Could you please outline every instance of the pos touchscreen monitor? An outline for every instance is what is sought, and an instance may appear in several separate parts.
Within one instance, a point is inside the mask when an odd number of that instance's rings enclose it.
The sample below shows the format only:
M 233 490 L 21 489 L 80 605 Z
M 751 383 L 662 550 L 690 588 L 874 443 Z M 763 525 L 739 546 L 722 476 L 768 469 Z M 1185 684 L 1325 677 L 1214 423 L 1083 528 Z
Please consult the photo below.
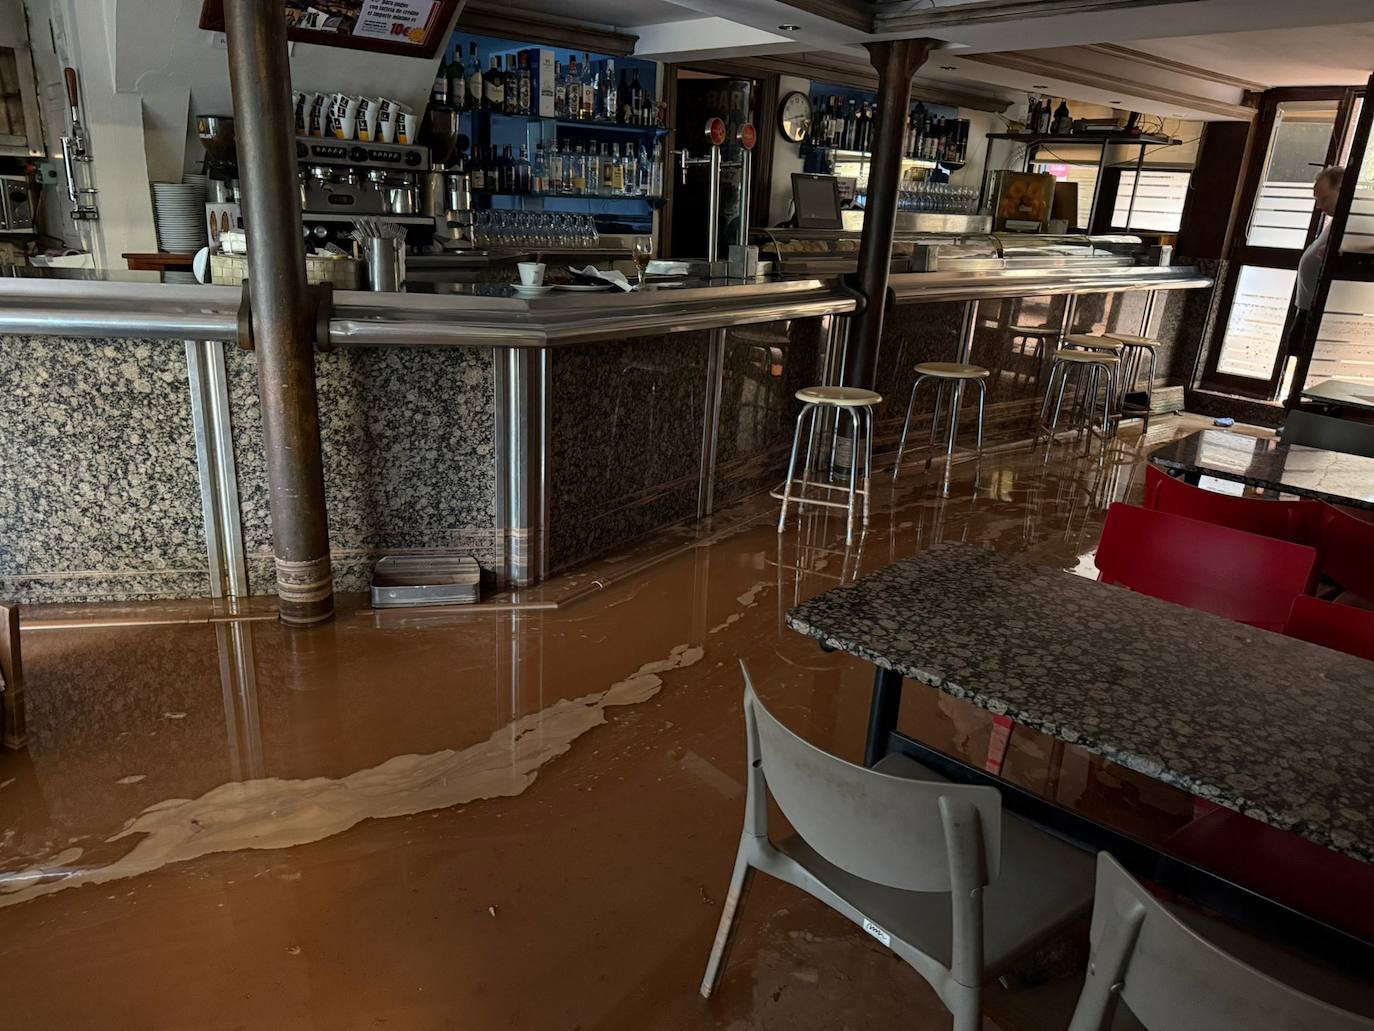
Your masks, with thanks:
M 811 229 L 839 229 L 843 227 L 838 186 L 835 176 L 803 173 L 792 173 L 791 177 L 796 227 Z

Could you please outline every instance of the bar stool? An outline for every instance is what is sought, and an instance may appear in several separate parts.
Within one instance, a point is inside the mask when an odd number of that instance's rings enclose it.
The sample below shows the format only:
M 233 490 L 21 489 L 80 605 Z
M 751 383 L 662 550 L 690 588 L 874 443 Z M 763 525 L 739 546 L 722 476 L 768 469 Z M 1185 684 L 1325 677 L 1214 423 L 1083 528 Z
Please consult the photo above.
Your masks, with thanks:
M 913 386 L 893 470 L 893 479 L 897 477 L 912 418 L 918 390 L 926 379 L 936 380 L 937 390 L 931 430 L 931 453 L 927 458 L 927 467 L 931 461 L 937 437 L 942 404 L 947 386 L 953 394 L 950 407 L 950 422 L 946 462 L 952 461 L 964 383 L 972 381 L 980 388 L 977 431 L 977 449 L 980 454 L 982 449 L 986 392 L 985 380 L 990 374 L 988 369 L 976 365 L 954 362 L 929 362 L 916 365 L 917 377 Z
M 1094 350 L 1071 349 L 1058 351 L 1053 360 L 1040 414 L 1041 427 L 1047 429 L 1052 437 L 1057 428 L 1064 397 L 1070 375 L 1077 374 L 1076 386 L 1080 397 L 1078 404 L 1082 414 L 1086 416 L 1087 429 L 1091 432 L 1093 415 L 1097 396 L 1103 385 L 1102 376 L 1106 377 L 1106 390 L 1103 403 L 1102 434 L 1104 440 L 1112 433 L 1112 419 L 1120 359 L 1112 354 Z M 1056 380 L 1058 388 L 1052 421 L 1046 426 L 1051 396 L 1055 394 Z
M 1112 332 L 1109 336 L 1123 344 L 1123 362 L 1120 386 L 1122 412 L 1142 416 L 1147 430 L 1153 403 L 1153 389 L 1157 368 L 1157 350 L 1161 343 L 1156 339 L 1144 336 Z M 1139 375 L 1141 360 L 1148 356 L 1148 376 L 1144 391 L 1146 398 L 1143 407 L 1133 403 L 1128 406 L 1126 398 L 1128 394 L 1134 391 Z
M 1100 353 L 1120 357 L 1125 347 L 1124 343 L 1115 337 L 1092 334 L 1067 334 L 1064 339 L 1065 348 Z
M 1021 349 L 1018 353 L 1024 356 L 1033 357 L 1036 361 L 1034 369 L 1023 372 L 1019 371 L 1013 374 L 1013 384 L 1018 385 L 1030 378 L 1032 371 L 1037 374 L 1043 370 L 1046 352 L 1053 350 L 1061 332 L 1060 327 L 1034 327 L 1018 325 L 1009 325 L 1008 330 L 1014 340 L 1020 337 Z
M 873 432 L 873 408 L 882 402 L 882 396 L 866 389 L 835 386 L 814 386 L 798 390 L 794 396 L 804 404 L 797 418 L 787 474 L 781 493 L 782 502 L 778 526 L 778 533 L 784 532 L 788 508 L 793 499 L 793 486 L 797 482 L 795 470 L 805 420 L 810 417 L 809 435 L 800 493 L 795 499 L 799 507 L 808 504 L 847 510 L 846 543 L 852 545 L 856 508 L 861 494 L 863 528 L 867 528 L 869 522 Z M 848 487 L 822 483 L 811 484 L 809 478 L 816 432 L 816 413 L 823 408 L 836 409 L 834 432 L 838 435 L 840 411 L 848 411 L 853 429 Z M 846 501 L 840 502 L 806 496 L 808 485 L 831 491 L 847 491 Z M 863 488 L 857 486 L 860 455 L 863 463 Z

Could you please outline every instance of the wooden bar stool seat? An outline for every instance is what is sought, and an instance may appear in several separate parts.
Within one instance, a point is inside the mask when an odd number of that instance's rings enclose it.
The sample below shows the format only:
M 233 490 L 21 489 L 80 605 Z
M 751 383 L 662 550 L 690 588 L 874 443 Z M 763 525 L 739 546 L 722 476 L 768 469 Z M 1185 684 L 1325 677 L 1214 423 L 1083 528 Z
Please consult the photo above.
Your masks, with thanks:
M 1087 427 L 1091 433 L 1096 399 L 1105 379 L 1106 392 L 1103 404 L 1101 431 L 1104 441 L 1111 431 L 1120 364 L 1120 359 L 1113 354 L 1095 350 L 1060 350 L 1053 358 L 1040 413 L 1040 425 L 1052 436 L 1057 429 L 1065 393 L 1071 375 L 1076 375 L 1076 385 L 1080 394 L 1079 408 L 1086 416 Z M 1053 418 L 1046 424 L 1052 396 L 1054 397 Z
M 1126 345 L 1115 337 L 1100 336 L 1093 334 L 1068 334 L 1065 338 L 1065 347 L 1070 348 L 1114 355 L 1120 355 Z

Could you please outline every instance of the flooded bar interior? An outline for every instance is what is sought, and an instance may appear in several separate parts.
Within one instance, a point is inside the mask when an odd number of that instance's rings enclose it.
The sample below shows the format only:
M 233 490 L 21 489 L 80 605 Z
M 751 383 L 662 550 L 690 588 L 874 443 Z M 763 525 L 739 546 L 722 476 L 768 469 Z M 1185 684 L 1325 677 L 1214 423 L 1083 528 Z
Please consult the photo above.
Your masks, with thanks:
M 0 971 L 0 1008 L 13 1028 L 867 1029 L 903 1026 L 978 1031 L 1374 1028 L 1374 145 L 1374 12 L 1345 0 L 944 0 L 926 6 L 880 0 L 582 0 L 0 0 Z

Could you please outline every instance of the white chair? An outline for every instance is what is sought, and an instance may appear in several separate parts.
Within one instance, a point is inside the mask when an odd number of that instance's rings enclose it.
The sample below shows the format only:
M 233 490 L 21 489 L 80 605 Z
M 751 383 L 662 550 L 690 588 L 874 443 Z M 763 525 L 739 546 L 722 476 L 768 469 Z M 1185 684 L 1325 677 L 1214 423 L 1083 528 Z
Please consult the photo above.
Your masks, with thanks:
M 1137 883 L 1109 854 L 1099 853 L 1088 974 L 1068 1031 L 1119 1031 L 1143 1027 L 1149 1031 L 1372 1031 L 1374 1023 L 1366 1014 L 1374 1013 L 1374 984 L 1358 983 L 1192 911 L 1166 905 Z
M 760 703 L 742 663 L 745 682 L 744 704 L 748 759 L 745 821 L 731 882 L 701 988 L 708 997 L 716 986 L 744 894 L 755 871 L 762 871 L 803 890 L 857 924 L 917 970 L 953 1014 L 955 1031 L 981 1030 L 982 986 L 1017 959 L 1086 912 L 1091 899 L 1093 857 L 1002 812 L 1000 794 L 992 787 L 954 784 L 910 759 L 892 754 L 871 769 L 853 765 L 809 744 L 776 720 Z M 770 792 L 797 833 L 776 843 L 768 838 L 767 796 Z

